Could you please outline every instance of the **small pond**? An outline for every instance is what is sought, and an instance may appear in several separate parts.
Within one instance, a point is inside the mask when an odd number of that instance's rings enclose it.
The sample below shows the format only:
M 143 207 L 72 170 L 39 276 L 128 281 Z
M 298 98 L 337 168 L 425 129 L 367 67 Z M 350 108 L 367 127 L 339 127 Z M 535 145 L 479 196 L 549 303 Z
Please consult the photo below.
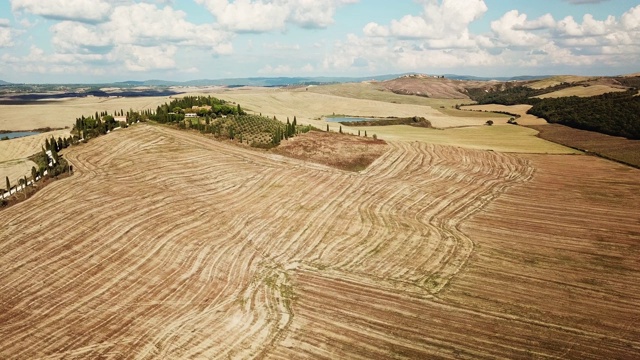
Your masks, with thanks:
M 337 123 L 346 122 L 353 122 L 372 121 L 377 121 L 382 119 L 370 118 L 350 117 L 325 117 L 326 121 L 331 122 L 339 122 Z
M 0 139 L 3 139 L 8 137 L 10 139 L 28 136 L 39 134 L 39 132 L 27 132 L 24 131 L 20 132 L 14 132 L 4 133 L 0 133 Z

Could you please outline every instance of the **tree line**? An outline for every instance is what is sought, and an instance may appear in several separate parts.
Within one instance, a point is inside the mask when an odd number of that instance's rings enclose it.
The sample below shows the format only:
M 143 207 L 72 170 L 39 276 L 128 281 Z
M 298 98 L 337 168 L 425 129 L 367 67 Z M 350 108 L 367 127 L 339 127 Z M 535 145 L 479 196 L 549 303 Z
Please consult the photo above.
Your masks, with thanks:
M 226 101 L 209 96 L 188 96 L 175 99 L 170 102 L 157 107 L 156 112 L 149 115 L 150 119 L 160 123 L 177 123 L 184 120 L 187 113 L 192 113 L 199 117 L 204 117 L 209 119 L 213 119 L 224 116 L 231 115 L 247 115 L 241 108 L 239 104 L 235 106 L 226 102 Z
M 550 123 L 558 123 L 574 128 L 598 132 L 615 136 L 620 136 L 636 140 L 640 139 L 640 96 L 638 96 L 638 88 L 632 88 L 624 92 L 613 92 L 591 97 L 580 97 L 576 96 L 540 99 L 533 97 L 575 85 L 563 83 L 555 87 L 543 89 L 533 89 L 522 86 L 516 86 L 500 91 L 469 91 L 471 98 L 479 104 L 500 104 L 505 105 L 528 104 L 533 106 L 527 113 L 543 118 Z M 640 79 L 629 78 L 625 80 L 628 85 L 640 85 Z

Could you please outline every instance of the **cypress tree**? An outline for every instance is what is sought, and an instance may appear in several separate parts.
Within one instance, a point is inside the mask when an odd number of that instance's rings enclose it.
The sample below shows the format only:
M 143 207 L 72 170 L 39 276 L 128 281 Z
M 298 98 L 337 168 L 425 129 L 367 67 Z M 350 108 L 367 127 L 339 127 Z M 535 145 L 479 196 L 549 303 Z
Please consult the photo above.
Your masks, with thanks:
M 328 133 L 329 131 L 329 126 L 327 123 L 326 130 Z
M 11 187 L 10 182 L 8 176 L 6 176 L 6 189 L 10 194 Z
M 31 170 L 32 180 L 32 185 L 34 185 L 36 180 L 37 175 L 37 171 L 35 167 L 36 166 L 32 166 Z
M 339 133 L 342 134 L 343 133 L 342 130 L 342 126 L 340 126 L 339 129 Z

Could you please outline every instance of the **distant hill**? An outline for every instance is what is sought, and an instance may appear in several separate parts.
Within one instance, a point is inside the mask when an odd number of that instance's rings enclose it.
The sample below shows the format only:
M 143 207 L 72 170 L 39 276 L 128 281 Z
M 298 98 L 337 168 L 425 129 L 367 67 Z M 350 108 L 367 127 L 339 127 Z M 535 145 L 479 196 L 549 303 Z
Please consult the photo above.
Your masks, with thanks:
M 445 74 L 444 77 L 450 79 L 456 80 L 479 81 L 498 81 L 502 82 L 513 81 L 528 81 L 544 79 L 550 77 L 550 75 L 529 76 L 525 75 L 524 76 L 506 77 L 482 77 L 463 75 L 449 74 Z
M 126 86 L 248 86 L 269 87 L 286 86 L 315 85 L 339 83 L 345 83 L 369 81 L 386 81 L 414 74 L 412 73 L 404 74 L 392 74 L 362 77 L 260 77 L 238 78 L 214 79 L 200 79 L 182 82 L 159 80 L 135 81 L 128 81 L 116 83 L 113 85 Z M 486 81 L 494 80 L 499 81 L 534 80 L 546 78 L 548 76 L 529 76 L 507 77 L 494 78 L 488 77 L 478 77 L 462 75 L 446 74 L 445 78 L 457 80 Z
M 10 85 L 11 83 L 1 80 L 0 81 L 0 85 Z
M 387 75 L 364 77 L 261 77 L 239 78 L 215 79 L 201 79 L 182 82 L 159 80 L 135 81 L 127 81 L 114 83 L 115 86 L 253 86 L 266 87 L 326 84 L 369 81 L 383 81 L 393 79 L 403 75 L 401 74 L 391 74 Z

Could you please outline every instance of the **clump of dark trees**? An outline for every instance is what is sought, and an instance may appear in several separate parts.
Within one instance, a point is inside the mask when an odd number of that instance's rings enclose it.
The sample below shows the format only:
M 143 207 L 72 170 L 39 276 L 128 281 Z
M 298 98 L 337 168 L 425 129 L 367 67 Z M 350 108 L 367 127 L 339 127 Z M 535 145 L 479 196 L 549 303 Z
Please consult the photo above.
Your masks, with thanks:
M 371 120 L 367 120 L 347 122 L 340 122 L 341 125 L 350 126 L 378 126 L 401 125 L 407 125 L 411 126 L 418 127 L 432 128 L 430 121 L 423 117 L 413 116 L 415 117 L 399 118 L 392 118 Z
M 59 155 L 59 151 L 72 145 L 77 143 L 77 137 L 70 136 L 65 138 L 59 137 L 56 139 L 52 137 L 46 140 L 41 152 L 34 155 L 29 158 L 37 164 L 31 168 L 30 186 L 35 186 L 36 181 L 46 178 L 55 178 L 63 174 L 72 172 L 72 168 L 64 158 Z M 26 191 L 26 186 L 30 183 L 26 175 L 23 178 L 19 179 L 18 184 L 12 184 L 7 176 L 5 180 L 6 183 L 5 190 L 0 189 L 0 192 L 10 191 L 17 186 L 24 186 L 22 191 Z M 3 199 L 0 205 L 4 206 L 8 203 Z
M 543 118 L 551 123 L 556 123 L 579 129 L 593 131 L 615 136 L 620 136 L 636 140 L 640 139 L 640 96 L 638 96 L 638 88 L 634 87 L 624 92 L 614 92 L 592 97 L 580 97 L 574 96 L 568 97 L 539 99 L 533 97 L 576 85 L 562 84 L 555 87 L 543 89 L 533 89 L 521 86 L 516 86 L 500 91 L 488 91 L 474 89 L 469 91 L 470 97 L 480 104 L 500 104 L 504 105 L 527 104 L 533 105 L 527 113 Z M 640 78 L 636 81 L 632 78 L 622 79 L 621 83 L 628 85 L 640 85 Z
M 193 110 L 197 116 L 201 117 L 216 118 L 229 115 L 246 115 L 239 105 L 234 105 L 226 102 L 226 101 L 209 96 L 208 97 L 200 96 L 187 96 L 182 98 L 174 99 L 170 103 L 158 106 L 155 113 L 149 116 L 150 119 L 160 123 L 177 123 L 184 120 L 186 112 Z
M 310 131 L 312 127 L 298 125 L 295 116 L 292 123 L 288 118 L 286 124 L 275 118 L 271 118 L 260 115 L 247 114 L 240 105 L 231 103 L 209 96 L 186 96 L 157 107 L 156 112 L 149 115 L 149 119 L 162 123 L 173 123 L 182 129 L 193 129 L 205 134 L 212 134 L 217 137 L 247 143 L 254 147 L 267 148 L 279 145 L 281 141 L 293 137 L 297 134 Z M 189 117 L 185 114 L 194 114 Z
M 148 119 L 152 115 L 151 110 L 146 110 L 140 113 L 131 110 L 125 113 L 123 109 L 120 112 L 116 111 L 114 115 L 110 115 L 105 111 L 100 113 L 96 112 L 94 116 L 77 118 L 72 133 L 76 135 L 81 139 L 87 140 L 106 134 L 114 129 L 119 127 L 124 128 L 128 127 L 131 124 Z M 119 122 L 115 120 L 114 116 L 126 116 L 126 120 Z

